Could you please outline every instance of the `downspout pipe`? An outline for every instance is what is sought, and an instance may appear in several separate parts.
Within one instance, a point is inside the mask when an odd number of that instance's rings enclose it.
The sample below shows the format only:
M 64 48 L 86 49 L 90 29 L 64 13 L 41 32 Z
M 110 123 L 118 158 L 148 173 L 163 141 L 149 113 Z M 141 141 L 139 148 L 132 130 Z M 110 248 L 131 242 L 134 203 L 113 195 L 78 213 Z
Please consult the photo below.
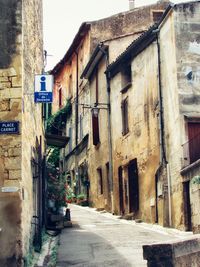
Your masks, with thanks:
M 78 93 L 79 89 L 78 87 L 79 75 L 78 76 L 79 72 L 78 62 L 79 60 L 78 53 L 79 52 L 75 51 L 76 57 L 76 93 L 75 108 L 75 144 L 77 147 L 78 143 L 78 107 L 79 97 Z
M 78 193 L 80 193 L 79 180 L 78 168 L 77 157 L 77 151 L 76 151 L 78 144 L 78 105 L 79 99 L 78 90 L 79 92 L 78 84 L 79 76 L 78 59 L 79 61 L 78 53 L 79 52 L 75 51 L 76 59 L 76 90 L 75 107 L 75 175 L 76 187 L 78 187 Z
M 168 197 L 168 206 L 169 211 L 168 213 L 169 225 L 171 228 L 172 224 L 172 220 L 171 201 L 171 184 L 170 173 L 169 164 L 167 160 L 166 153 L 165 135 L 164 131 L 165 127 L 164 123 L 163 104 L 162 86 L 162 82 L 161 63 L 161 56 L 160 49 L 159 34 L 160 30 L 158 27 L 157 29 L 152 32 L 155 33 L 156 33 L 157 53 L 158 57 L 158 77 L 159 97 L 159 101 L 160 125 L 160 132 L 161 152 L 161 160 L 160 164 L 159 169 L 164 165 L 166 166 L 167 177 Z
M 112 132 L 111 121 L 111 117 L 110 92 L 110 74 L 107 72 L 105 72 L 106 76 L 107 97 L 108 109 L 107 108 L 108 115 L 108 137 L 109 155 L 109 179 L 111 194 L 111 198 L 112 212 L 114 215 L 114 206 L 113 187 L 113 165 L 112 146 Z M 100 43 L 99 48 L 105 56 L 106 58 L 106 70 L 109 64 L 109 54 L 108 49 L 104 50 L 101 48 L 101 44 Z

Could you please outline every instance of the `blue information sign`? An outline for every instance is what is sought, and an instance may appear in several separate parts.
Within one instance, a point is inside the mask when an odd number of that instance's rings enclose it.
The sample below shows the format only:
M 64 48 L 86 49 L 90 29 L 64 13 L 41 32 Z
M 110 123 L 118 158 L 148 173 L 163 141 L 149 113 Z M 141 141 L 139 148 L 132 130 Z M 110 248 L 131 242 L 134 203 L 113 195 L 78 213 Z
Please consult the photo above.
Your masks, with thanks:
M 53 77 L 52 75 L 48 75 L 44 74 L 45 75 L 35 75 L 35 84 L 34 101 L 36 103 L 51 103 L 53 100 L 52 94 L 53 88 Z
M 4 122 L 0 122 L 0 134 L 19 134 L 19 121 L 6 121 Z

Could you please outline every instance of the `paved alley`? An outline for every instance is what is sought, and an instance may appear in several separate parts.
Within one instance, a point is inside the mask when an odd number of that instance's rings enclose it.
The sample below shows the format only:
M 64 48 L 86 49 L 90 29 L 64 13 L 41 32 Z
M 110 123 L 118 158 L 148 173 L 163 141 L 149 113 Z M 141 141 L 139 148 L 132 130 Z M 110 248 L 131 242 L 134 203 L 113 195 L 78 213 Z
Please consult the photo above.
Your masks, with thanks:
M 132 221 L 123 220 L 109 213 L 98 212 L 94 209 L 87 207 L 82 207 L 74 205 L 70 205 L 71 215 L 71 219 L 73 224 L 73 228 L 65 228 L 60 236 L 60 245 L 58 251 L 58 256 L 57 267 L 77 266 L 82 267 L 101 267 L 114 266 L 125 267 L 123 266 L 142 267 L 147 266 L 147 264 L 143 257 L 142 245 L 162 241 L 173 239 L 180 239 L 191 234 L 192 233 L 186 233 L 173 229 L 165 229 L 159 226 L 150 225 L 143 223 L 138 224 Z

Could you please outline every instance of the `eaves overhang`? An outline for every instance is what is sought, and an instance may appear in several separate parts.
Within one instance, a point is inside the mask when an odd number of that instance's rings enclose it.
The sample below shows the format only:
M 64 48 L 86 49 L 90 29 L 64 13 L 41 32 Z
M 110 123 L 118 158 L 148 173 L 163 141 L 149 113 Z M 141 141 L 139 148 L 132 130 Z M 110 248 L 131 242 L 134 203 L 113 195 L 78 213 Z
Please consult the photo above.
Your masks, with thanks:
M 128 61 L 129 62 L 145 49 L 146 47 L 154 41 L 155 41 L 156 37 L 157 24 L 151 27 L 137 39 L 129 45 L 125 51 L 113 62 L 108 66 L 105 73 L 111 78 L 115 76 L 124 66 L 125 64 L 126 66 Z
M 50 74 L 54 75 L 58 73 L 70 58 L 72 55 L 76 50 L 80 44 L 81 41 L 85 35 L 86 35 L 90 28 L 91 24 L 90 22 L 86 22 L 82 23 L 71 45 L 68 50 L 64 56 L 55 66 L 50 72 Z
M 64 148 L 67 144 L 69 142 L 70 138 L 66 136 L 63 136 L 51 134 L 45 134 L 46 144 L 49 146 L 54 146 L 60 148 Z
M 101 60 L 106 54 L 107 52 L 108 46 L 103 44 L 104 43 L 101 43 L 97 45 L 89 60 L 80 77 L 81 79 L 86 78 L 84 79 L 89 79 L 93 72 L 96 67 Z
M 156 40 L 158 31 L 161 24 L 165 19 L 174 6 L 174 4 L 170 3 L 163 14 L 159 22 L 150 27 L 148 30 L 141 35 L 128 46 L 124 52 L 117 57 L 115 61 L 110 64 L 107 68 L 105 72 L 107 76 L 111 78 L 113 77 L 118 73 L 119 73 L 124 66 L 125 65 L 132 60 L 153 42 Z

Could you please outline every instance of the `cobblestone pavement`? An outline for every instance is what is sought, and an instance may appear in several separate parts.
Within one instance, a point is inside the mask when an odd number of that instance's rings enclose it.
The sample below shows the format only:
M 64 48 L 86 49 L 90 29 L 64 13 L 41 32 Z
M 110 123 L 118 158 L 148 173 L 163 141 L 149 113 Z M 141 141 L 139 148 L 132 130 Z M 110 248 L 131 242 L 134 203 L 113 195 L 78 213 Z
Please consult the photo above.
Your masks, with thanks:
M 83 267 L 105 267 L 109 266 L 122 267 L 142 267 L 147 266 L 147 262 L 143 258 L 142 245 L 157 242 L 177 239 L 181 239 L 192 234 L 179 231 L 174 229 L 164 228 L 160 226 L 124 220 L 109 213 L 98 212 L 94 209 L 87 207 L 82 207 L 74 205 L 70 205 L 71 215 L 71 219 L 73 224 L 73 228 L 65 228 L 60 236 L 60 244 L 58 250 L 58 254 L 57 267 L 66 267 L 70 266 Z

